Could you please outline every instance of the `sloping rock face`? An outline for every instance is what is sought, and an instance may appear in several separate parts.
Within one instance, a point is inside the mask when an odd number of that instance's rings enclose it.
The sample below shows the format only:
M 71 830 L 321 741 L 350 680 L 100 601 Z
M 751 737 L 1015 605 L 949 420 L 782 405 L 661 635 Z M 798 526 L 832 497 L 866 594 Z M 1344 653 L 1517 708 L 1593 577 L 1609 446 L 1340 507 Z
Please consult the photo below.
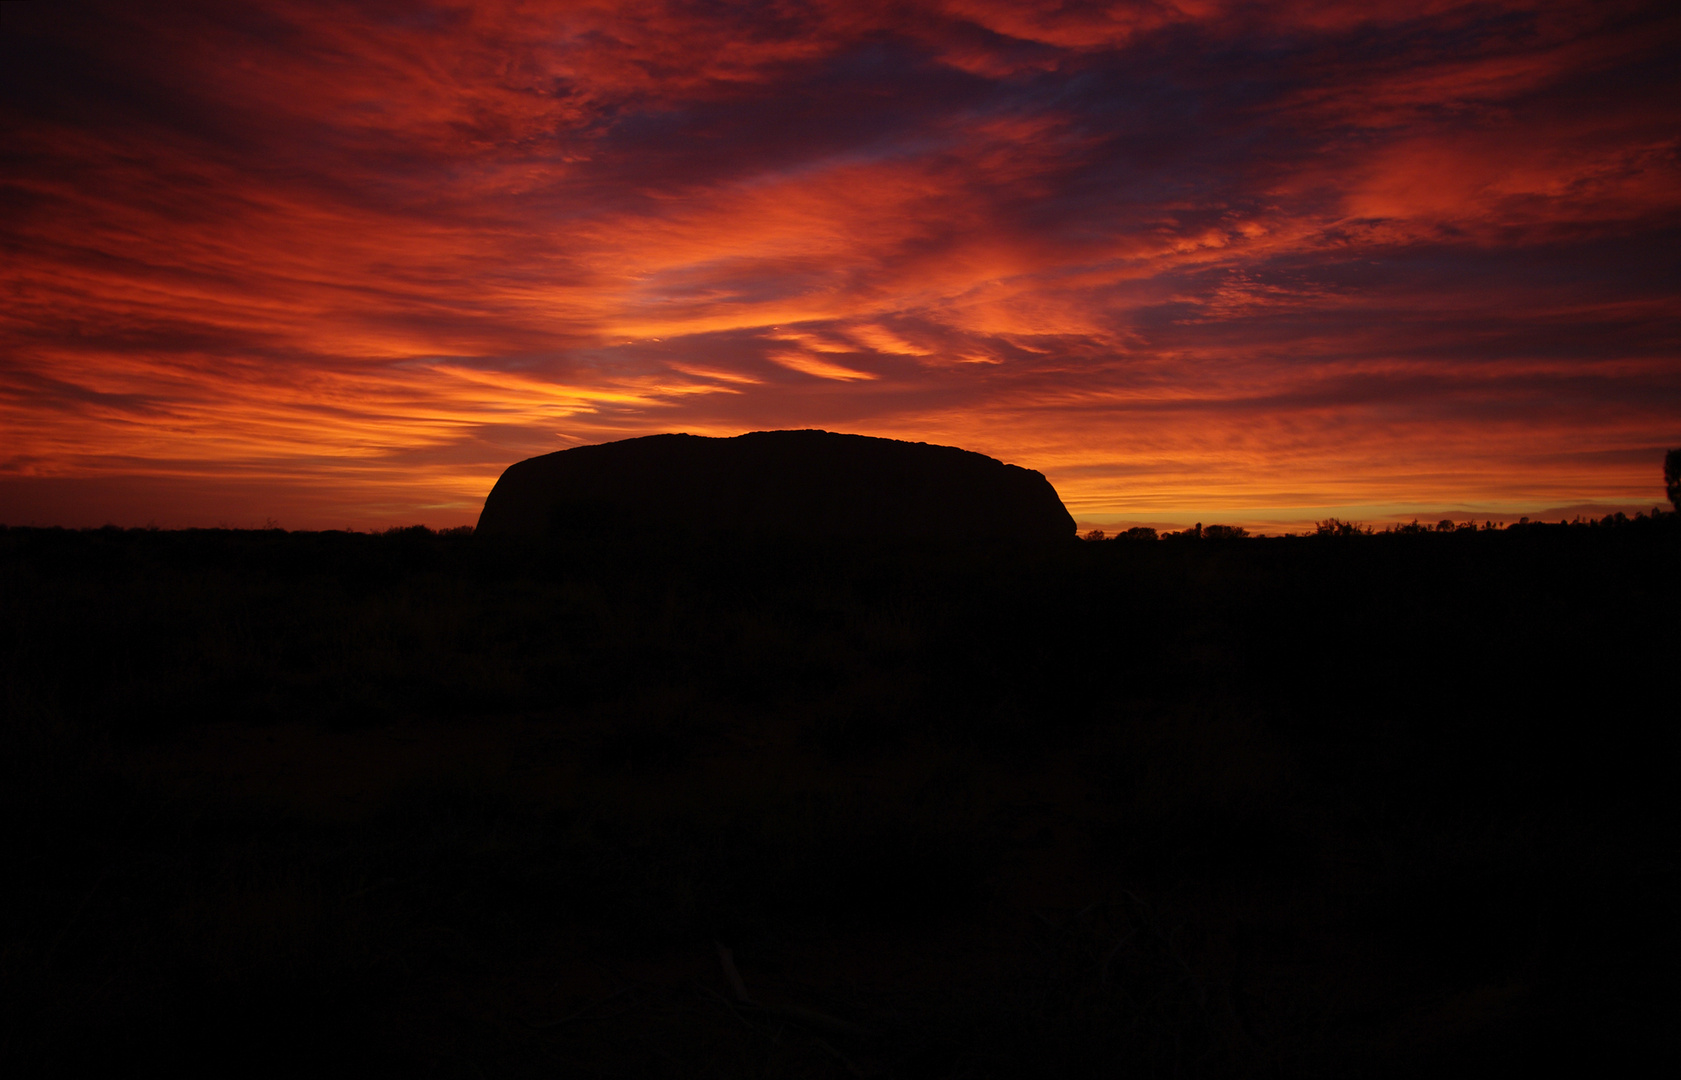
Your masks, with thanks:
M 659 530 L 751 536 L 816 536 L 847 538 L 976 538 L 1027 541 L 1062 541 L 1075 537 L 1074 521 L 1043 474 L 957 448 L 814 430 L 757 432 L 729 438 L 668 434 L 573 448 L 521 461 L 507 468 L 489 494 L 476 529 L 477 535 L 533 538 L 574 531 L 614 533 Z

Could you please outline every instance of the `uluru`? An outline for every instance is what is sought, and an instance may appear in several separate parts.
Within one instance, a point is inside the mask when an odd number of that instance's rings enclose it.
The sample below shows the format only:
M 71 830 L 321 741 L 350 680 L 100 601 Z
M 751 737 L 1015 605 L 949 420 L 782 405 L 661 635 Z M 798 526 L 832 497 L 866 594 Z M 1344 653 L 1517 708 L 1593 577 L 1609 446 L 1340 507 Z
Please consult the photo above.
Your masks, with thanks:
M 1075 522 L 1043 474 L 960 448 L 816 430 L 757 431 L 730 438 L 664 434 L 572 448 L 520 461 L 506 468 L 487 498 L 476 529 L 477 535 L 534 539 L 565 532 L 634 533 L 659 530 L 752 537 L 808 536 L 853 539 L 972 539 L 1059 543 L 1075 537 Z

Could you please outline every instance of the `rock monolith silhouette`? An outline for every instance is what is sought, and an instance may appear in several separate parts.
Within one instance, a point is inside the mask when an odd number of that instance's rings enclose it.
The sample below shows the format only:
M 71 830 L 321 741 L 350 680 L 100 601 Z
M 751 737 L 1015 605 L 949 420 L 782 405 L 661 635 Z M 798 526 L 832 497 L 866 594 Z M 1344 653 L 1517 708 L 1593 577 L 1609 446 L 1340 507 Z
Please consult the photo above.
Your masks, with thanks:
M 521 461 L 506 469 L 487 498 L 476 531 L 478 535 L 532 538 L 575 532 L 628 535 L 652 531 L 768 537 L 805 536 L 851 539 L 968 538 L 1028 541 L 1072 540 L 1076 525 L 1043 474 L 958 448 L 814 430 L 755 432 L 727 439 L 673 433 L 577 447 Z

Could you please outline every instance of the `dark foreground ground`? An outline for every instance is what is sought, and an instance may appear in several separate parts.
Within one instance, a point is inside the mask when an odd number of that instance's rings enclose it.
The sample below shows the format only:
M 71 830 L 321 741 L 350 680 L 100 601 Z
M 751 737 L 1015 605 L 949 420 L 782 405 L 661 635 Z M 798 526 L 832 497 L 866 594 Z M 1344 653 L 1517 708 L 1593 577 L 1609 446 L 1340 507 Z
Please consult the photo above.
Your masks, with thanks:
M 1630 525 L 1276 540 L 1070 542 L 1065 550 L 848 551 L 578 542 L 544 551 L 510 551 L 464 535 L 0 530 L 0 807 L 0 1057 L 10 1074 L 702 1077 L 1490 1076 L 1575 1068 L 1581 1076 L 1669 1072 L 1678 1057 L 1678 686 L 1681 535 L 1674 517 Z

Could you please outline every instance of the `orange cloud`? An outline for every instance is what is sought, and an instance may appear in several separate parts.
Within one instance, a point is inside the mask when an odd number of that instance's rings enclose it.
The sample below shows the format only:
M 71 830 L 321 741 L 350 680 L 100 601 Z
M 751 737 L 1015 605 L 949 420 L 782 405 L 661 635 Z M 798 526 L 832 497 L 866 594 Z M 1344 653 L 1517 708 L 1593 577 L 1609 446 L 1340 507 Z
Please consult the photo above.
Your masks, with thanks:
M 271 0 L 233 8 L 94 6 L 88 18 L 34 8 L 9 25 L 0 107 L 9 135 L 0 182 L 0 427 L 0 504 L 51 484 L 109 501 L 119 476 L 193 520 L 191 486 L 292 507 L 292 525 L 466 520 L 507 462 L 560 446 L 658 431 L 820 426 L 966 445 L 1048 472 L 1082 520 L 1302 520 L 1341 508 L 1522 507 L 1646 502 L 1656 449 L 1681 442 L 1673 246 L 1681 229 L 1674 18 L 1649 5 L 990 3 L 772 5 L 757 16 L 669 3 L 337 5 Z

